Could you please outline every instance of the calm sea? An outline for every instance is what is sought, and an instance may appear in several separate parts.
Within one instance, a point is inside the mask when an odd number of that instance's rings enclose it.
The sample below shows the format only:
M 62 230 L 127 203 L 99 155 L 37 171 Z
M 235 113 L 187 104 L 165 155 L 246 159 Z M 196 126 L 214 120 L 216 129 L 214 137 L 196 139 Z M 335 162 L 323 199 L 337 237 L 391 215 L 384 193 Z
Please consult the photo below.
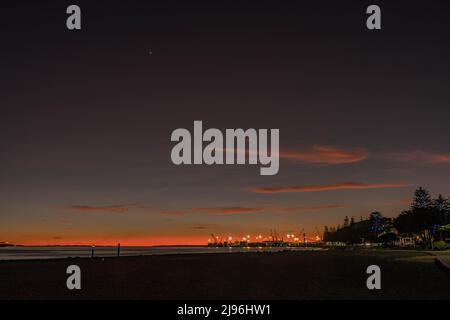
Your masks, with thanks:
M 179 254 L 206 253 L 224 253 L 247 252 L 278 252 L 287 250 L 292 251 L 321 250 L 318 248 L 265 248 L 260 248 L 254 247 L 250 248 L 238 247 L 228 248 L 192 247 L 121 247 L 121 256 L 156 255 Z M 84 246 L 77 247 L 77 246 L 57 246 L 53 247 L 4 247 L 0 248 L 0 260 L 13 260 L 36 259 L 50 259 L 74 257 L 90 257 L 92 253 L 92 248 Z M 94 255 L 97 257 L 111 257 L 117 255 L 117 247 L 94 247 Z

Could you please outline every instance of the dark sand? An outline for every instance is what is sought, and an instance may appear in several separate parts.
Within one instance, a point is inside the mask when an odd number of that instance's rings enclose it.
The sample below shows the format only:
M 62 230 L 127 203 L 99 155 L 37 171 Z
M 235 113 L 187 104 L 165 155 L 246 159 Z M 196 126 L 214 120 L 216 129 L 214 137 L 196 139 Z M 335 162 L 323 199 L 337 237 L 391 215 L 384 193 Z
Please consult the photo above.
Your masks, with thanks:
M 442 271 L 434 264 L 433 257 L 421 253 L 364 251 L 360 252 L 331 252 L 242 253 L 224 254 L 205 254 L 111 258 L 47 260 L 43 261 L 0 261 L 0 299 L 213 299 L 450 299 L 450 275 Z M 70 291 L 66 289 L 66 268 L 71 264 L 78 264 L 82 270 L 82 291 Z M 382 290 L 370 291 L 366 288 L 366 267 L 371 264 L 380 265 L 382 272 Z

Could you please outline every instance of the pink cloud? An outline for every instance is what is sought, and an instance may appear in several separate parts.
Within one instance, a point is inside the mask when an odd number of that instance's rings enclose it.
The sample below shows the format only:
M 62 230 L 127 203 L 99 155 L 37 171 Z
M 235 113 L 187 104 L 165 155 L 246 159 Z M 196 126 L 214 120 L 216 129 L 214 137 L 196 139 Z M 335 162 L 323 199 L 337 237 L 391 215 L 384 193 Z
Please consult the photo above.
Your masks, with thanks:
M 177 215 L 196 214 L 219 215 L 233 215 L 244 214 L 265 213 L 269 212 L 276 213 L 291 213 L 309 211 L 317 211 L 333 209 L 349 208 L 350 206 L 346 205 L 326 204 L 327 205 L 305 206 L 288 206 L 270 205 L 262 207 L 243 207 L 239 206 L 221 207 L 204 207 L 185 209 L 186 210 L 161 211 L 161 214 L 168 215 Z
M 316 146 L 308 150 L 302 151 L 280 151 L 280 158 L 293 161 L 297 161 L 302 163 L 313 164 L 323 164 L 332 165 L 352 163 L 359 162 L 367 159 L 368 155 L 367 151 L 363 149 L 355 149 L 347 150 L 339 149 L 335 147 L 331 146 Z
M 257 193 L 266 193 L 270 194 L 277 193 L 293 193 L 316 192 L 336 190 L 344 190 L 367 189 L 374 189 L 395 188 L 399 188 L 408 186 L 408 184 L 400 183 L 395 183 L 373 184 L 354 182 L 346 182 L 342 183 L 327 185 L 316 185 L 294 186 L 267 187 L 259 188 L 254 188 L 249 191 Z
M 389 153 L 383 157 L 390 160 L 406 162 L 413 162 L 427 164 L 450 164 L 450 154 L 430 152 L 418 150 L 412 150 L 414 151 L 401 152 Z
M 96 206 L 94 205 L 73 205 L 53 206 L 49 206 L 52 208 L 56 208 L 68 210 L 72 211 L 85 212 L 111 213 L 123 213 L 128 212 L 131 208 L 135 208 L 140 206 L 139 205 L 133 204 L 119 204 L 117 205 Z

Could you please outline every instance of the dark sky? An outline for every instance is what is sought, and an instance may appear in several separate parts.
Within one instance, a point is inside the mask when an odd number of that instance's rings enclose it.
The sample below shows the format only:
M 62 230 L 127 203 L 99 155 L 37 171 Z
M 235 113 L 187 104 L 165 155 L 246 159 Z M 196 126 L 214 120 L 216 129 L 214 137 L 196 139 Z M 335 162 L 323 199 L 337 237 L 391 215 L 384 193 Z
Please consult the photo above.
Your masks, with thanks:
M 410 1 L 234 1 L 208 1 L 75 1 L 22 1 L 1 5 L 0 33 L 2 46 L 0 57 L 0 240 L 31 244 L 60 243 L 114 243 L 121 241 L 126 244 L 204 243 L 212 232 L 225 236 L 267 234 L 269 229 L 276 228 L 282 233 L 306 229 L 310 237 L 315 236 L 315 227 L 339 224 L 345 215 L 359 217 L 377 209 L 387 216 L 394 216 L 407 207 L 415 187 L 422 185 L 436 194 L 450 195 L 450 148 L 449 144 L 450 92 L 450 9 L 446 1 L 418 2 Z M 259 166 L 174 166 L 170 159 L 170 133 L 177 128 L 192 129 L 194 120 L 202 120 L 206 128 L 280 128 L 280 173 L 275 176 L 259 176 Z M 66 30 L 66 7 L 71 4 L 80 5 L 82 12 L 82 31 Z M 382 30 L 370 31 L 365 27 L 368 4 L 378 4 L 382 11 Z M 274 186 L 284 192 L 264 193 L 257 190 Z

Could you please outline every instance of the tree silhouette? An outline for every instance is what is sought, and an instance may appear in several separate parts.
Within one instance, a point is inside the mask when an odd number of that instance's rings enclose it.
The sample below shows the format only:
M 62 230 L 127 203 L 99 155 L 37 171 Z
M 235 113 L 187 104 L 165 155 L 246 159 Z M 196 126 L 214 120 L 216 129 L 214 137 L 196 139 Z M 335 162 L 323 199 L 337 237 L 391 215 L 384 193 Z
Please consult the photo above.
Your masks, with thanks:
M 369 219 L 371 224 L 370 231 L 371 232 L 373 236 L 378 237 L 379 234 L 383 231 L 382 220 L 382 216 L 380 212 L 372 212 Z
M 350 226 L 353 226 L 355 224 L 355 220 L 353 216 L 352 216 L 350 220 Z
M 418 234 L 426 246 L 432 248 L 433 239 L 439 225 L 439 221 L 437 211 L 434 206 L 429 193 L 426 189 L 419 187 L 415 192 L 413 201 L 411 205 L 411 209 L 403 212 L 399 215 L 394 224 L 397 229 L 400 233 L 406 233 L 411 235 Z
M 438 197 L 438 198 L 434 199 L 433 202 L 433 206 L 436 211 L 438 221 L 439 220 L 439 225 L 444 225 L 450 223 L 449 218 L 450 205 L 448 200 L 444 198 L 440 193 Z
M 432 227 L 431 231 L 433 236 L 435 237 L 439 236 L 440 240 L 443 240 L 443 231 L 440 227 L 449 223 L 450 223 L 449 219 L 449 215 L 450 207 L 448 200 L 444 198 L 440 193 L 437 198 L 433 200 L 433 204 L 435 219 L 436 224 Z
M 413 201 L 411 205 L 411 209 L 413 210 L 424 209 L 428 209 L 432 204 L 431 196 L 427 190 L 421 187 L 419 187 L 415 192 Z
M 345 216 L 343 226 L 344 228 L 349 226 L 349 220 L 348 216 Z
M 341 242 L 352 244 L 368 241 L 392 245 L 398 238 L 393 227 L 395 228 L 398 233 L 414 237 L 419 236 L 425 246 L 433 248 L 433 243 L 436 238 L 444 239 L 443 234 L 447 234 L 450 229 L 450 201 L 441 195 L 434 199 L 431 198 L 430 193 L 425 189 L 420 187 L 415 190 L 413 199 L 409 209 L 400 213 L 397 218 L 391 218 L 383 217 L 381 213 L 377 211 L 371 213 L 368 219 L 361 218 L 359 222 L 355 222 L 353 217 L 349 218 L 345 216 L 343 226 L 339 225 L 336 227 L 325 228 L 324 237 L 324 241 Z

